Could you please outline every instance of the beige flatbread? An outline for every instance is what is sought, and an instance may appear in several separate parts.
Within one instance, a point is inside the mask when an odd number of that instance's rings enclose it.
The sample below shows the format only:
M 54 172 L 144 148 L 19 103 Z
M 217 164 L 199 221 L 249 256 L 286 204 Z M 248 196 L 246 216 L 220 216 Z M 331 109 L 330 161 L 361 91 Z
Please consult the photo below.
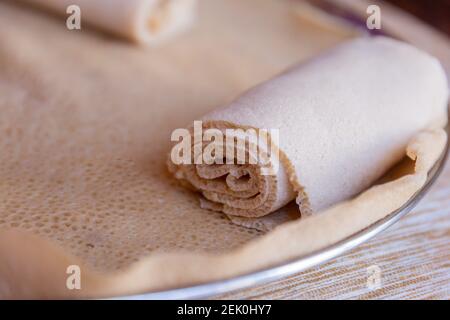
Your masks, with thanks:
M 106 31 L 123 37 L 139 43 L 148 44 L 158 44 L 183 31 L 192 24 L 195 14 L 196 0 L 82 0 L 20 0 L 40 8 L 48 9 L 57 13 L 68 17 L 76 12 L 80 14 L 82 24 L 87 23 Z M 73 8 L 74 5 L 79 6 L 75 12 Z
M 232 276 L 264 267 L 328 245 L 376 221 L 401 204 L 423 184 L 428 169 L 442 151 L 447 136 L 439 130 L 422 133 L 410 146 L 410 155 L 416 159 L 416 173 L 411 171 L 401 179 L 371 189 L 355 199 L 328 210 L 323 214 L 285 224 L 267 234 L 233 224 L 222 214 L 200 209 L 196 195 L 179 187 L 166 168 L 167 153 L 170 149 L 170 133 L 221 105 L 226 105 L 245 90 L 272 77 L 288 67 L 342 41 L 343 33 L 325 33 L 300 20 L 290 2 L 275 0 L 208 0 L 201 2 L 198 20 L 191 31 L 164 46 L 153 49 L 138 48 L 88 30 L 68 31 L 64 22 L 8 2 L 0 3 L 0 186 L 0 297 L 44 297 L 105 296 L 174 287 Z M 74 264 L 81 266 L 81 290 L 67 290 L 67 267 Z

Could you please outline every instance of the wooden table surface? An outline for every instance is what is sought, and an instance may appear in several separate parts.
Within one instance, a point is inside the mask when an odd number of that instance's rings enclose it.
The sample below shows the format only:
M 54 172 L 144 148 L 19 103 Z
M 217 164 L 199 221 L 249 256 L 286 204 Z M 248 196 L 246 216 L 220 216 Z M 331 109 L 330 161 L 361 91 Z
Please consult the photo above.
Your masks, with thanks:
M 442 174 L 426 196 L 410 213 L 388 229 L 366 243 L 347 253 L 324 264 L 288 278 L 257 287 L 223 295 L 216 297 L 226 299 L 450 299 L 450 165 L 447 164 Z M 444 34 L 437 32 L 410 16 L 406 15 L 388 5 L 381 5 L 383 21 L 392 32 L 439 57 L 449 72 L 450 42 Z M 365 13 L 368 1 L 332 0 L 349 8 L 361 15 Z

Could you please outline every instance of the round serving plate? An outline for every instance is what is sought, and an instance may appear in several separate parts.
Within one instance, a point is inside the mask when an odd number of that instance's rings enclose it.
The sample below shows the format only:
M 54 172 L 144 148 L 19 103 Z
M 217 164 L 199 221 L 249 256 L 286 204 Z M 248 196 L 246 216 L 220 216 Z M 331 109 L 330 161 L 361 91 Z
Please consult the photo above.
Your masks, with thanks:
M 364 229 L 357 232 L 339 242 L 322 249 L 276 265 L 238 276 L 217 281 L 162 291 L 158 291 L 126 296 L 116 297 L 113 299 L 187 299 L 210 298 L 221 294 L 264 284 L 299 273 L 311 267 L 317 266 L 350 250 L 367 241 L 392 225 L 413 209 L 424 196 L 443 170 L 449 150 L 449 139 L 447 141 L 445 149 L 428 174 L 427 181 L 405 204 L 382 219 Z M 332 15 L 337 16 L 356 26 L 369 35 L 386 35 L 394 38 L 398 38 L 380 30 L 366 30 L 366 19 L 343 7 L 326 0 L 313 1 L 314 6 Z M 448 136 L 450 136 L 450 124 L 445 127 Z M 407 42 L 407 39 L 399 39 Z
M 115 299 L 187 299 L 206 298 L 229 292 L 264 284 L 273 281 L 296 274 L 309 268 L 321 264 L 346 252 L 365 242 L 376 235 L 380 233 L 392 225 L 414 208 L 426 193 L 442 171 L 446 161 L 449 148 L 449 142 L 448 140 L 445 149 L 428 174 L 427 180 L 423 187 L 416 192 L 403 206 L 389 214 L 384 218 L 364 229 L 357 232 L 337 243 L 307 255 L 301 256 L 281 264 L 231 278 L 218 281 L 191 286 L 162 291 L 149 292 L 141 294 L 118 297 Z M 450 135 L 450 127 L 448 124 L 445 129 L 449 137 Z

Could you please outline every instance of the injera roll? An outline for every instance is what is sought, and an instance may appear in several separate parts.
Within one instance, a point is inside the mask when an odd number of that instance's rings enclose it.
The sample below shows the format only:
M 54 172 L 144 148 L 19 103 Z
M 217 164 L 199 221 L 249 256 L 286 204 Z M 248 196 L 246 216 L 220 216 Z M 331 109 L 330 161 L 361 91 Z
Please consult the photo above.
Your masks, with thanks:
M 274 176 L 261 173 L 263 164 L 215 164 L 187 164 L 175 165 L 169 159 L 169 167 L 177 178 L 189 182 L 206 200 L 201 201 L 204 207 L 221 211 L 231 216 L 252 217 L 262 217 L 282 207 L 295 198 L 302 214 L 306 215 L 323 210 L 339 202 L 350 198 L 368 187 L 404 156 L 405 147 L 413 136 L 426 128 L 442 126 L 447 110 L 448 89 L 445 73 L 438 60 L 407 44 L 385 37 L 352 40 L 288 70 L 280 75 L 249 90 L 229 105 L 211 112 L 202 117 L 203 129 L 213 128 L 221 130 L 226 139 L 226 128 L 279 130 L 279 158 L 281 165 Z M 205 149 L 208 145 L 203 137 L 201 148 Z M 242 134 L 235 139 L 245 140 L 248 136 Z M 236 145 L 234 156 L 238 154 Z
M 147 44 L 157 44 L 184 30 L 192 23 L 195 12 L 196 0 L 82 0 L 22 0 L 38 7 L 48 9 L 62 15 L 69 17 L 69 13 L 65 11 L 71 5 L 76 5 L 80 7 L 82 25 L 86 22 L 110 33 L 129 39 L 138 43 Z

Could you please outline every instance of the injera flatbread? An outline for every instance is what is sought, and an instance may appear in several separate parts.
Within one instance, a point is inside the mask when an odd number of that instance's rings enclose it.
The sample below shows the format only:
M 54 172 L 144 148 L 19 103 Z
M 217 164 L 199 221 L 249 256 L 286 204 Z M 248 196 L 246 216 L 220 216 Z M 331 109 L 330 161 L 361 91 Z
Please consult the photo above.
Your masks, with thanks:
M 319 215 L 284 224 L 268 234 L 232 224 L 224 215 L 199 208 L 197 195 L 179 186 L 166 170 L 167 153 L 170 149 L 170 133 L 233 99 L 249 88 L 270 78 L 285 69 L 339 42 L 352 33 L 326 33 L 302 22 L 294 12 L 293 3 L 267 0 L 209 0 L 201 3 L 197 20 L 192 30 L 161 47 L 148 49 L 131 46 L 115 38 L 90 30 L 68 31 L 63 20 L 7 2 L 0 3 L 0 229 L 0 294 L 1 298 L 22 297 L 98 297 L 174 287 L 224 278 L 262 268 L 331 244 L 379 219 L 400 205 L 424 183 L 427 171 L 441 152 L 447 138 L 441 130 L 427 131 L 417 136 L 409 145 L 409 154 L 416 162 L 416 169 L 400 179 L 372 188 L 350 202 L 345 202 Z M 78 264 L 82 270 L 81 290 L 67 290 L 67 266 Z

